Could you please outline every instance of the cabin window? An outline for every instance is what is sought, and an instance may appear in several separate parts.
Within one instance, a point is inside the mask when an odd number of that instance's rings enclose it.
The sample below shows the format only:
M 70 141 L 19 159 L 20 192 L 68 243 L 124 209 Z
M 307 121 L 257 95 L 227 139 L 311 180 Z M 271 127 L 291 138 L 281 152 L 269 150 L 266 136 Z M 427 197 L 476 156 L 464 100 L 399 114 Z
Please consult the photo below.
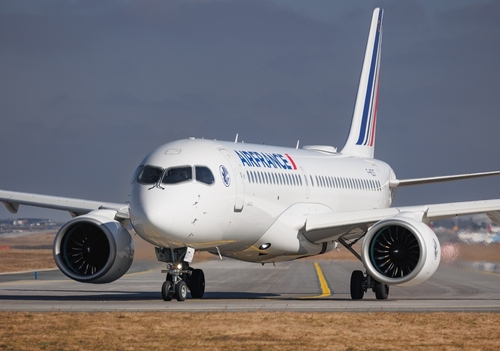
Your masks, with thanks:
M 137 178 L 137 182 L 141 184 L 155 184 L 159 181 L 163 171 L 163 169 L 159 167 L 151 166 L 144 166 L 139 172 L 139 169 L 135 172 L 138 173 Z
M 195 166 L 195 168 L 196 180 L 205 184 L 210 185 L 214 183 L 214 177 L 210 169 L 204 166 Z
M 192 180 L 192 167 L 190 166 L 184 166 L 180 167 L 175 167 L 167 169 L 163 177 L 162 183 L 167 184 L 174 184 L 182 182 L 184 182 Z

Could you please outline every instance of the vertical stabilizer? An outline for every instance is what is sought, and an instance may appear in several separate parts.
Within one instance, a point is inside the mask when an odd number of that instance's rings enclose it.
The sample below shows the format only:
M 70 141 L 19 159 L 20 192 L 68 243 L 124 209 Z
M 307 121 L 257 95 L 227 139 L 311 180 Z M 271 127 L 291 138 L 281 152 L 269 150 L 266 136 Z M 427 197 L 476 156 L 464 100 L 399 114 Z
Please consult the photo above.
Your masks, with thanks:
M 345 155 L 352 156 L 370 158 L 374 158 L 374 152 L 378 98 L 378 94 L 382 32 L 382 28 L 383 10 L 378 8 L 374 10 L 361 74 L 349 135 L 346 143 L 341 153 Z

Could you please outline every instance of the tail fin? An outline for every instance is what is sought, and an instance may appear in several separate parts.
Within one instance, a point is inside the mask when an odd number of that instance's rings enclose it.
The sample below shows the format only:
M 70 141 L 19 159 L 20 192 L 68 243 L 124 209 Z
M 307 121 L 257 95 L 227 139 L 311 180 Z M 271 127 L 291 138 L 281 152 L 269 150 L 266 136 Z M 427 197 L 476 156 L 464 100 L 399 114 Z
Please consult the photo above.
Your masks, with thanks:
M 350 156 L 370 158 L 374 158 L 374 151 L 376 122 L 378 103 L 378 88 L 379 82 L 380 62 L 382 35 L 382 29 L 383 9 L 376 8 L 373 13 L 363 65 L 349 134 L 347 141 L 341 153 Z

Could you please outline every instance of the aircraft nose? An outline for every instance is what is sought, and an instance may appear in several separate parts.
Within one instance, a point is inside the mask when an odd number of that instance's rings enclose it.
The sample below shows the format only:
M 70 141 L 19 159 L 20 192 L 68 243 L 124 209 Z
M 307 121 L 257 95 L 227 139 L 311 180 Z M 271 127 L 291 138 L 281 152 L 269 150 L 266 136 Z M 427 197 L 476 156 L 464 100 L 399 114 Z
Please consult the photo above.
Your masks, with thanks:
M 130 215 L 132 224 L 137 233 L 142 236 L 146 236 L 151 238 L 164 236 L 172 226 L 173 220 L 172 210 L 165 201 L 162 201 L 162 194 L 157 193 L 162 189 L 151 189 L 145 188 L 138 191 L 133 191 L 131 196 L 130 211 Z

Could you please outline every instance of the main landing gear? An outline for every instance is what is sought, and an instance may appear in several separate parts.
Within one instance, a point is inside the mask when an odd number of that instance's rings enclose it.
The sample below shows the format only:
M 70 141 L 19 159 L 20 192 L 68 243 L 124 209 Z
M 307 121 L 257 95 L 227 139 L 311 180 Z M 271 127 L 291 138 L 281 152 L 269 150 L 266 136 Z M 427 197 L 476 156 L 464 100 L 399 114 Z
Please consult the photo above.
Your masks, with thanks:
M 377 299 L 382 300 L 387 300 L 389 293 L 389 286 L 378 281 L 372 278 L 370 275 L 366 274 L 359 270 L 356 270 L 352 272 L 350 283 L 350 295 L 353 300 L 359 300 L 363 298 L 365 292 L 367 292 L 370 288 L 375 294 Z M 358 258 L 361 262 L 361 256 L 351 247 L 358 241 L 347 242 L 344 238 L 340 237 L 339 242 Z
M 171 301 L 174 297 L 179 301 L 186 301 L 188 289 L 191 293 L 191 298 L 200 299 L 203 297 L 205 289 L 205 278 L 202 269 L 194 269 L 189 266 L 194 254 L 194 249 L 190 248 L 172 249 L 161 248 L 155 247 L 157 258 L 160 261 L 167 262 L 167 269 L 162 271 L 162 273 L 167 273 L 166 280 L 163 284 L 161 290 L 161 296 L 164 301 Z
M 359 270 L 356 270 L 352 272 L 350 284 L 350 292 L 352 300 L 358 300 L 363 298 L 365 292 L 366 292 L 370 287 L 375 294 L 377 299 L 381 299 L 384 300 L 388 298 L 389 292 L 389 285 L 381 283 L 372 278 L 371 276 L 363 274 L 363 272 Z

